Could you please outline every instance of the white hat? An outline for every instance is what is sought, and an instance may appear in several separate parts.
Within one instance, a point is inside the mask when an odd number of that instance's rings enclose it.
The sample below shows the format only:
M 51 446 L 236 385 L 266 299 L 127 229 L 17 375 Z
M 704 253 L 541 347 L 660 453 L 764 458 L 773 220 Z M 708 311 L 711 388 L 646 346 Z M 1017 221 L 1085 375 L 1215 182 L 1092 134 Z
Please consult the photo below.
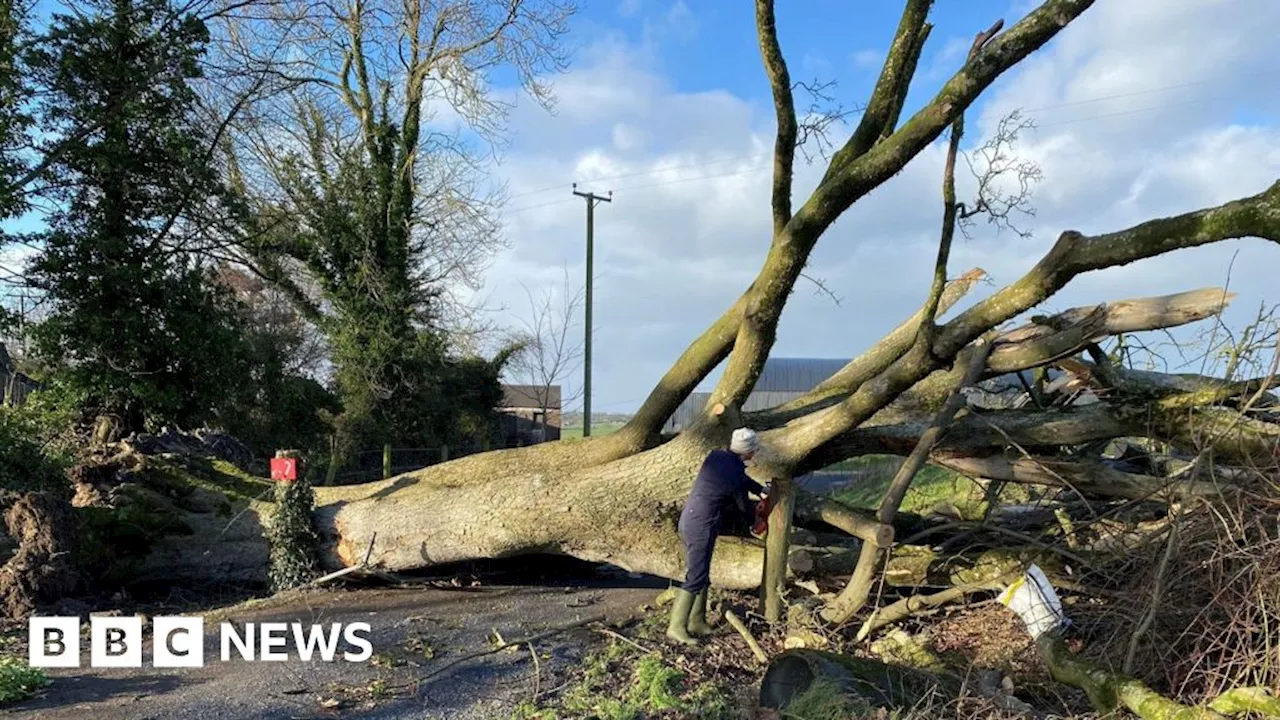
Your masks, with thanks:
M 752 429 L 743 427 L 737 429 L 733 432 L 730 446 L 730 450 L 736 454 L 741 455 L 747 454 L 755 451 L 759 448 L 760 442 L 757 433 Z

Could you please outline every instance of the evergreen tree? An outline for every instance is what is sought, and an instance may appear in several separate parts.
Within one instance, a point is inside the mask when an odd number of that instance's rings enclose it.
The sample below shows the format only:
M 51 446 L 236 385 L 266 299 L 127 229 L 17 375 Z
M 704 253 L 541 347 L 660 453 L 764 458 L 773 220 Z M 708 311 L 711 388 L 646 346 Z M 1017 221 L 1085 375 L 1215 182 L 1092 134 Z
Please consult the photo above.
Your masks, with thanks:
M 28 166 L 22 153 L 28 144 L 27 132 L 31 121 L 27 107 L 30 91 L 22 61 L 22 48 L 28 38 L 27 23 L 30 3 L 26 0 L 0 0 L 0 222 L 9 219 L 20 213 L 23 207 L 18 181 Z M 0 229 L 0 247 L 4 246 L 5 234 Z
M 79 394 L 91 415 L 115 417 L 121 431 L 140 429 L 152 421 L 193 425 L 207 420 L 229 388 L 242 381 L 243 354 L 233 307 L 190 253 L 182 251 L 184 222 L 192 208 L 218 203 L 222 193 L 218 173 L 210 162 L 209 139 L 194 120 L 195 95 L 190 82 L 200 75 L 199 59 L 210 37 L 199 18 L 178 12 L 167 0 L 93 0 L 81 3 L 76 15 L 55 15 L 30 62 L 46 93 L 40 116 L 45 132 L 66 135 L 75 128 L 93 127 L 95 131 L 60 154 L 52 171 L 59 178 L 58 209 L 48 218 L 43 251 L 33 264 L 30 278 L 53 302 L 54 314 L 33 332 L 37 353 Z

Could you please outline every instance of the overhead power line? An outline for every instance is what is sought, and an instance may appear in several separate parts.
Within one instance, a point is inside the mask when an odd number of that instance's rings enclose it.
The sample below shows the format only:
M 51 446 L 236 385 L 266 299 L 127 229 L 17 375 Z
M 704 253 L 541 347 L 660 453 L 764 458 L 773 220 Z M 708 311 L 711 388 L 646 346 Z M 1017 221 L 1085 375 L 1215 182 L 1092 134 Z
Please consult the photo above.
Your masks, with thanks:
M 762 158 L 772 156 L 772 150 L 753 154 L 735 156 L 696 163 L 682 164 L 626 173 L 617 175 L 597 177 L 580 183 L 560 183 L 542 188 L 510 195 L 507 199 L 512 199 L 561 190 L 573 184 L 598 183 L 651 175 L 673 170 L 694 169 L 732 162 Z
M 1058 104 L 1025 110 L 1028 113 L 1037 113 L 1047 110 L 1051 110 L 1090 104 L 1110 100 L 1141 96 L 1178 89 L 1208 85 L 1211 81 L 1197 81 L 1153 88 L 1109 95 L 1096 97 L 1088 99 Z
M 661 174 L 673 171 L 690 170 L 729 163 L 755 160 L 772 156 L 772 150 L 692 163 L 662 166 L 644 170 L 597 177 L 577 181 L 578 184 L 609 182 Z M 1113 100 L 1135 97 L 1212 84 L 1211 80 L 1181 83 L 1106 95 L 1023 110 L 1026 115 L 1041 114 L 1048 111 L 1087 105 Z M 1177 107 L 1208 102 L 1211 97 L 1203 97 L 1194 100 L 1145 108 L 1035 124 L 1038 127 L 1047 127 Z M 711 179 L 767 169 L 763 167 L 734 171 L 724 174 L 709 175 L 704 178 L 683 178 L 621 189 L 632 190 L 644 187 L 657 187 L 693 179 Z M 508 200 L 569 189 L 573 182 L 563 182 L 533 190 L 525 191 L 508 196 Z M 567 201 L 559 200 L 552 202 L 515 208 L 506 212 L 520 212 L 562 203 Z
M 740 169 L 728 172 L 680 178 L 616 188 L 615 192 L 619 193 L 663 187 L 683 183 L 718 179 L 733 176 L 771 171 L 773 166 L 766 164 L 758 166 Z M 1170 109 L 1207 102 L 1209 98 L 1147 107 L 1129 110 L 1069 119 L 1050 123 L 1037 123 L 1032 129 L 1105 119 L 1120 116 Z M 561 204 L 573 201 L 569 198 L 504 210 L 505 214 L 514 214 Z M 675 168 L 667 167 L 644 173 L 631 173 L 632 177 L 669 172 Z
M 1086 121 L 1137 114 L 1147 112 L 1171 109 L 1193 105 L 1201 105 L 1208 101 L 1212 98 L 1201 98 L 1180 102 L 1133 109 L 1079 118 L 1075 118 L 1045 123 L 1035 123 L 1034 128 L 1052 127 Z

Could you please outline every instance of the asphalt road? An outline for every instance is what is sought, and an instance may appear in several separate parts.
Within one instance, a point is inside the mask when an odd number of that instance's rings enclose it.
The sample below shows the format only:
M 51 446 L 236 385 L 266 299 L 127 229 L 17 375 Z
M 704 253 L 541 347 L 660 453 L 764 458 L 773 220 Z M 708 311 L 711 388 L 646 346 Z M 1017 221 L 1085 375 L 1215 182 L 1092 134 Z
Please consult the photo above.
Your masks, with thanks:
M 651 587 L 551 587 L 491 586 L 456 589 L 422 588 L 319 591 L 290 599 L 234 608 L 217 621 L 232 622 L 238 630 L 247 622 L 351 623 L 369 622 L 375 662 L 301 662 L 291 648 L 286 662 L 221 661 L 217 622 L 206 620 L 204 668 L 158 669 L 150 667 L 151 647 L 147 641 L 143 669 L 81 669 L 48 670 L 54 683 L 38 698 L 11 707 L 3 716 L 26 720 L 81 720 L 88 718 L 135 720 L 186 720 L 330 718 L 424 719 L 455 718 L 462 720 L 502 717 L 537 689 L 556 688 L 595 638 L 591 630 L 576 630 L 536 643 L 540 658 L 536 667 L 527 648 L 462 662 L 414 688 L 414 680 L 463 655 L 488 648 L 488 637 L 495 628 L 507 641 L 599 614 L 616 621 L 633 614 L 658 592 Z M 82 648 L 86 666 L 89 650 Z

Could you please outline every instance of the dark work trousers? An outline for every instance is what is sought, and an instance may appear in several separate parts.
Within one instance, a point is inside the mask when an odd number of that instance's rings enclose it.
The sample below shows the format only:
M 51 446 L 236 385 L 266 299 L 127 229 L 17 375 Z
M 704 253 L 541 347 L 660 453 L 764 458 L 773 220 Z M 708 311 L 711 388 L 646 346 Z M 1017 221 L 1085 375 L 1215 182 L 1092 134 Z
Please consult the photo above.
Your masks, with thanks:
M 759 495 L 765 490 L 746 474 L 746 467 L 740 457 L 727 450 L 712 450 L 703 462 L 684 508 L 680 513 L 680 538 L 685 545 L 685 590 L 695 594 L 705 590 L 712 581 L 712 553 L 716 548 L 716 537 L 724 530 L 731 530 L 744 523 L 749 529 L 754 512 L 748 493 L 753 492 Z
M 731 531 L 744 522 L 748 528 L 754 513 L 748 492 L 762 493 L 764 488 L 746 475 L 744 462 L 736 455 L 722 448 L 710 452 L 702 464 L 692 490 L 682 510 L 678 525 L 678 531 L 684 545 L 686 564 L 686 575 L 682 588 L 695 594 L 709 588 L 712 557 L 717 537 L 723 531 Z
M 710 586 L 710 572 L 712 557 L 718 534 L 718 518 L 709 518 L 692 516 L 686 512 L 682 512 L 678 526 L 679 535 L 684 545 L 686 564 L 685 578 L 681 588 L 695 595 Z

